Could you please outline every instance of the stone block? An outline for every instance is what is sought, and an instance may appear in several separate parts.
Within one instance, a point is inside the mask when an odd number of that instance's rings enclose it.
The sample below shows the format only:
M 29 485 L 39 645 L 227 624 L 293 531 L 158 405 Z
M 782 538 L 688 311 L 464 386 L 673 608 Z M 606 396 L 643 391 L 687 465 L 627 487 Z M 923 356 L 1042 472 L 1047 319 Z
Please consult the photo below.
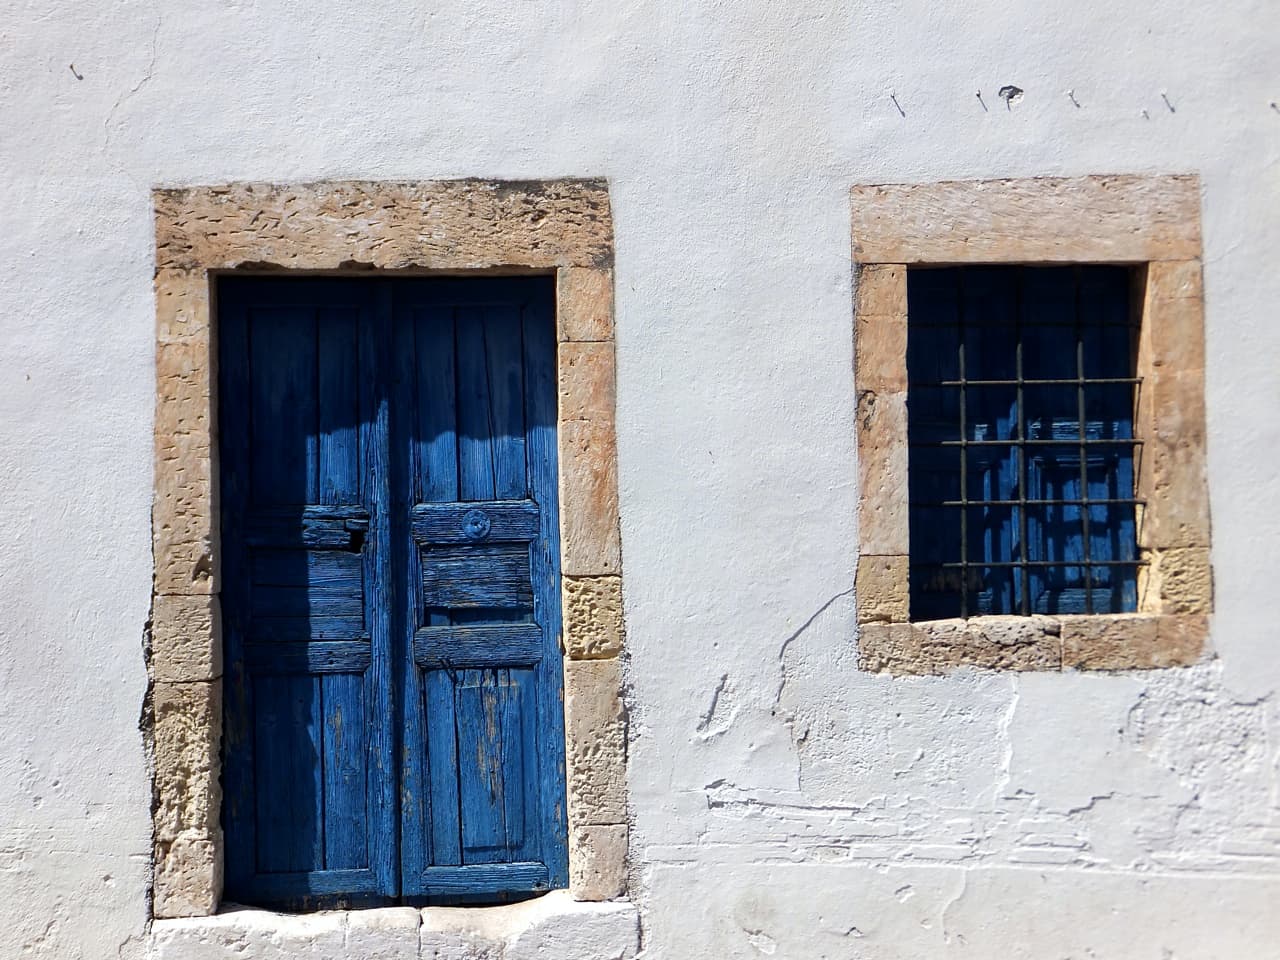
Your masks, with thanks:
M 420 911 L 409 906 L 342 911 L 325 911 L 308 914 L 288 914 L 254 908 L 232 907 L 215 916 L 155 922 L 151 932 L 151 956 L 155 960 L 210 960 L 233 957 L 257 960 L 353 960 L 415 960 L 419 955 Z
M 353 263 L 367 268 L 460 270 L 517 266 L 544 270 L 572 265 L 605 268 L 613 259 L 612 224 L 607 185 L 589 180 L 486 181 L 472 179 L 417 182 L 334 181 L 303 184 L 238 183 L 229 185 L 154 190 L 158 272 L 230 269 L 250 263 L 293 269 L 337 269 Z
M 1147 299 L 1143 319 L 1150 327 L 1150 363 L 1156 370 L 1177 373 L 1195 372 L 1203 376 L 1205 361 L 1204 313 L 1202 300 L 1189 298 L 1171 299 Z
M 561 342 L 586 341 L 608 341 L 614 339 L 614 308 L 613 271 L 606 268 L 564 267 L 557 271 L 557 305 L 558 337 Z
M 152 604 L 151 651 L 153 675 L 158 682 L 190 682 L 216 679 L 222 675 L 222 651 L 219 597 L 214 594 L 157 595 Z
M 909 585 L 908 580 L 909 558 L 905 556 L 889 556 L 863 555 L 858 558 L 855 582 L 855 601 L 859 623 L 886 622 L 905 622 L 909 615 Z
M 1196 259 L 1201 249 L 1199 180 L 1194 176 L 1107 175 L 1064 178 L 1042 178 L 855 186 L 851 192 L 854 259 L 861 262 L 888 263 L 1137 262 Z
M 562 423 L 571 420 L 589 420 L 599 422 L 612 423 L 615 417 L 616 393 L 614 345 L 612 341 L 598 342 L 566 342 L 559 346 L 559 419 Z
M 908 451 L 907 438 L 907 400 L 905 392 L 879 393 L 868 390 L 858 394 L 857 419 L 859 549 L 864 554 L 886 556 L 897 555 L 906 556 L 909 551 L 909 514 L 907 490 Z
M 855 326 L 855 386 L 858 391 L 873 391 L 877 393 L 901 393 L 906 391 L 908 379 L 906 365 L 907 319 L 905 314 L 859 314 Z
M 965 667 L 1004 671 L 1058 671 L 1062 663 L 1060 628 L 1057 620 L 1051 617 L 977 617 L 966 620 L 958 618 L 914 623 L 864 624 L 860 625 L 859 669 L 897 675 L 940 675 Z
M 623 647 L 624 629 L 621 577 L 616 576 L 599 577 L 564 577 L 562 581 L 563 595 L 563 629 L 567 654 L 571 659 L 580 660 L 619 657 Z
M 625 894 L 628 829 L 627 824 L 601 825 L 582 825 L 569 831 L 569 873 L 570 893 L 578 901 L 606 901 Z
M 1140 605 L 1144 612 L 1167 614 L 1206 614 L 1212 611 L 1212 577 L 1209 548 L 1204 547 L 1156 549 L 1148 552 L 1148 566 L 1140 568 L 1139 583 Z
M 219 842 L 214 838 L 197 832 L 182 834 L 156 844 L 153 890 L 153 915 L 158 918 L 197 917 L 213 913 L 217 908 L 222 886 L 222 862 Z
M 1146 269 L 1146 298 L 1156 300 L 1203 299 L 1202 263 L 1197 259 L 1156 261 L 1148 263 Z
M 157 272 L 155 284 L 157 315 L 157 344 L 209 343 L 211 323 L 210 285 L 207 272 L 202 269 L 186 270 L 162 270 Z
M 154 826 L 157 844 L 173 841 L 180 837 L 213 837 L 217 831 L 221 798 L 219 782 L 219 754 L 222 726 L 222 698 L 221 681 L 178 683 L 155 683 L 152 692 L 156 803 Z
M 559 433 L 562 554 L 562 573 L 567 576 L 595 576 L 621 573 L 621 555 L 618 510 L 616 443 L 612 421 L 573 421 L 562 422 Z
M 618 659 L 569 661 L 565 663 L 565 708 L 568 793 L 568 819 L 571 830 L 588 825 L 626 823 L 626 743 L 625 714 L 621 697 L 621 665 Z
M 905 264 L 895 263 L 866 263 L 858 265 L 855 294 L 856 311 L 859 316 L 907 317 L 907 268 Z
M 1157 668 L 1188 665 L 1198 660 L 1207 636 L 1207 617 L 1180 617 L 1143 614 L 1117 614 L 1093 616 L 1066 616 L 1062 618 L 1063 664 L 1066 669 L 1107 671 Z

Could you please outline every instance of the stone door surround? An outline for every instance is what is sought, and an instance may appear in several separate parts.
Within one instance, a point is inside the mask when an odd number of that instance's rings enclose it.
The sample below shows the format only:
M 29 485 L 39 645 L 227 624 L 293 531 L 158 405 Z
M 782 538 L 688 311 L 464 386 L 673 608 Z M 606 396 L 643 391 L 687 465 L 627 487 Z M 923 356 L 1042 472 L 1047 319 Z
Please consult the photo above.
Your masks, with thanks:
M 622 594 L 616 455 L 612 220 L 606 183 L 588 180 L 509 182 L 459 180 L 418 182 L 326 182 L 292 185 L 249 183 L 154 190 L 156 226 L 157 384 L 153 526 L 154 577 L 149 639 L 148 739 L 153 763 L 154 868 L 153 913 L 157 918 L 211 915 L 220 906 L 222 866 L 219 783 L 222 688 L 222 643 L 219 627 L 219 543 L 215 276 L 225 271 L 272 273 L 280 271 L 555 274 L 557 291 L 559 444 L 570 887 L 574 899 L 598 902 L 624 894 L 627 840 L 625 717 L 621 702 Z

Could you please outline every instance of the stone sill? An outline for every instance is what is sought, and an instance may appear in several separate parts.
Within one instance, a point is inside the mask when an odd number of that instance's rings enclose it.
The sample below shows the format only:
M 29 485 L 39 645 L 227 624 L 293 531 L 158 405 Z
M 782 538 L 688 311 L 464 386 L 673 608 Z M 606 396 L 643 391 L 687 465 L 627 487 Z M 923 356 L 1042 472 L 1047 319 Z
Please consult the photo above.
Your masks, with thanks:
M 1043 616 L 988 616 L 916 622 L 872 622 L 859 625 L 859 669 L 893 675 L 942 675 L 965 667 L 1008 671 L 1127 670 L 1188 666 L 1200 660 L 1209 638 L 1207 613 L 1157 614 L 1124 614 Z
M 152 921 L 149 956 L 153 960 L 212 960 L 216 958 L 251 957 L 255 960 L 386 960 L 415 958 L 449 960 L 627 960 L 639 950 L 639 925 L 637 908 L 628 901 L 575 902 L 567 891 L 561 890 L 518 904 L 489 907 L 396 907 L 300 914 L 287 914 L 228 904 L 215 916 Z

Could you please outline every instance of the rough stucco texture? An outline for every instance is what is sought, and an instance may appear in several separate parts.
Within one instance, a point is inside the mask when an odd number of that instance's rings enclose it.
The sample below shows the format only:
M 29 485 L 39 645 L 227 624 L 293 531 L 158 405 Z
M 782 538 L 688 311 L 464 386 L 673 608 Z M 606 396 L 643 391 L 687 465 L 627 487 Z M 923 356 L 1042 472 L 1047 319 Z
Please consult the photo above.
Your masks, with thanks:
M 0 893 L 8 922 L 0 956 L 67 960 L 145 955 L 151 799 L 139 719 L 147 681 L 142 647 L 152 583 L 150 540 L 155 308 L 151 187 L 250 180 L 608 177 L 615 227 L 619 496 L 625 546 L 631 872 L 646 957 L 1265 957 L 1279 937 L 1280 847 L 1276 632 L 1269 604 L 1280 569 L 1280 386 L 1277 382 L 1280 116 L 1271 105 L 1280 34 L 1267 3 L 1149 3 L 737 3 L 362 3 L 88 4 L 59 0 L 6 17 L 0 72 L 0 259 L 0 544 Z M 1108 173 L 1198 172 L 1202 187 L 1208 473 L 1213 521 L 1211 662 L 1134 674 L 960 672 L 946 677 L 892 678 L 859 671 L 854 597 L 856 524 L 849 189 L 852 184 Z M 1008 110 L 994 92 L 1006 83 L 1026 91 Z

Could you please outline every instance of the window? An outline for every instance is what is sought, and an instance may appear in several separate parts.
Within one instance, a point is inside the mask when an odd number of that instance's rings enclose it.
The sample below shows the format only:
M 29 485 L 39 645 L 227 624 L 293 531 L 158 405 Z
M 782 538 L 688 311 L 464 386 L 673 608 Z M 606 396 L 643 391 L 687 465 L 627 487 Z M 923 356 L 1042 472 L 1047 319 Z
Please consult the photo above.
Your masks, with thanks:
M 1134 411 L 1140 380 L 1135 375 L 1136 328 L 1130 315 L 1131 271 L 1119 266 L 1037 267 L 1011 266 L 908 270 L 908 382 L 910 537 L 910 605 L 914 619 L 927 620 L 983 614 L 1119 613 L 1136 611 L 1138 556 L 1135 520 Z
M 859 186 L 851 194 L 855 288 L 854 354 L 857 403 L 859 553 L 855 587 L 860 665 L 866 670 L 901 674 L 940 673 L 964 666 L 1018 670 L 1123 669 L 1193 664 L 1205 650 L 1212 596 L 1204 427 L 1204 349 L 1198 182 L 1195 177 L 1098 176 L 1094 177 Z

